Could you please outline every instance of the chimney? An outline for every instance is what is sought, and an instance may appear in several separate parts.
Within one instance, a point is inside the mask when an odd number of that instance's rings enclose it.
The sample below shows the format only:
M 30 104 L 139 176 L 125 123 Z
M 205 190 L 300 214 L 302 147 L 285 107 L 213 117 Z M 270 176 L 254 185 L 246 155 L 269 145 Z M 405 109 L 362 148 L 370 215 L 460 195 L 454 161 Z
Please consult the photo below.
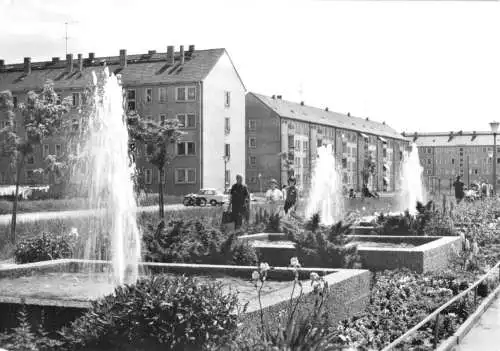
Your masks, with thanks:
M 24 73 L 28 75 L 31 73 L 31 57 L 25 57 L 24 60 Z
M 189 45 L 189 52 L 192 53 L 195 51 L 195 45 Z
M 185 56 L 184 53 L 184 47 L 182 44 L 180 47 L 180 63 L 181 65 L 184 64 L 185 57 L 183 56 Z
M 52 62 L 53 64 L 58 63 L 60 59 L 58 58 L 60 57 L 52 57 Z
M 349 118 L 351 116 L 350 112 L 348 112 L 347 115 Z
M 369 119 L 370 118 L 366 117 L 366 121 L 369 121 Z
M 0 70 L 3 70 L 5 66 L 5 61 L 2 59 L 0 59 Z
M 167 49 L 167 64 L 172 65 L 174 64 L 174 59 L 175 61 L 174 54 L 174 46 L 168 46 Z
M 80 72 L 83 71 L 83 56 L 80 52 L 80 54 L 78 54 L 78 68 Z
M 73 71 L 73 54 L 67 54 L 66 57 L 66 71 L 70 73 Z
M 271 97 L 273 100 L 276 99 L 276 95 L 272 95 Z
M 302 106 L 304 106 L 304 101 L 301 101 L 300 104 Z
M 119 61 L 120 67 L 124 68 L 127 67 L 127 54 L 125 49 L 121 49 L 119 53 Z
M 96 53 L 90 52 L 88 56 L 89 60 L 92 61 L 95 59 L 95 54 Z
M 384 126 L 386 124 L 384 120 L 382 123 Z
M 277 95 L 277 99 L 280 100 L 282 99 L 282 95 Z
M 326 106 L 325 111 L 328 112 L 329 110 L 328 106 L 327 108 Z

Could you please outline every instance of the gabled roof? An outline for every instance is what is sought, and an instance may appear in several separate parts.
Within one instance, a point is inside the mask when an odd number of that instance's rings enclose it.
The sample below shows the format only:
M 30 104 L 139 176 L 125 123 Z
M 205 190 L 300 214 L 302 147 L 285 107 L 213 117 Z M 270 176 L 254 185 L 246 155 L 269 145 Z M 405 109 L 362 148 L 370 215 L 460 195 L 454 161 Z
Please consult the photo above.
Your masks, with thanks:
M 191 53 L 186 50 L 185 55 L 185 61 L 182 66 L 179 60 L 180 54 L 176 52 L 174 65 L 170 66 L 166 60 L 166 53 L 158 53 L 131 55 L 127 55 L 127 67 L 122 69 L 119 64 L 120 56 L 96 57 L 91 63 L 88 58 L 84 58 L 84 67 L 82 73 L 78 69 L 78 59 L 73 58 L 73 73 L 66 72 L 66 59 L 55 63 L 51 61 L 31 63 L 32 69 L 30 74 L 26 75 L 23 70 L 24 64 L 7 65 L 0 73 L 0 90 L 23 91 L 39 89 L 47 79 L 54 80 L 55 89 L 83 89 L 90 81 L 92 71 L 106 63 L 111 72 L 122 75 L 122 81 L 125 86 L 166 83 L 166 84 L 203 81 L 224 53 L 226 49 L 210 49 L 208 50 L 196 50 Z
M 282 117 L 329 126 L 356 131 L 362 133 L 376 135 L 400 140 L 409 141 L 392 128 L 385 124 L 357 117 L 349 116 L 335 112 L 327 111 L 322 109 L 271 97 L 266 96 L 254 93 L 250 93 Z
M 470 146 L 493 146 L 493 135 L 489 132 L 477 132 L 474 138 L 472 132 L 462 132 L 463 136 L 456 133 L 438 133 L 418 134 L 415 143 L 420 147 L 447 147 Z M 412 141 L 414 136 L 415 135 L 410 134 L 406 134 Z M 497 136 L 497 144 L 500 145 L 500 136 Z

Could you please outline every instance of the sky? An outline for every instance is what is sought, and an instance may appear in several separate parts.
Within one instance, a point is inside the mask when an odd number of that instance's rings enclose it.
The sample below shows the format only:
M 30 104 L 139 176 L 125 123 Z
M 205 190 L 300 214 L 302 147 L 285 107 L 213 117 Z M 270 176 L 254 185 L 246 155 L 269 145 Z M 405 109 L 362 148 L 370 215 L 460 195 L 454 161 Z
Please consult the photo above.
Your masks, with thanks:
M 68 22 L 68 51 L 73 54 L 95 52 L 97 56 L 118 55 L 120 49 L 127 49 L 128 54 L 143 53 L 152 50 L 165 52 L 168 45 L 196 45 L 197 49 L 226 48 L 234 63 L 248 91 L 270 95 L 277 94 L 286 99 L 357 116 L 385 122 L 400 132 L 429 131 L 489 130 L 489 122 L 500 119 L 500 1 L 362 1 L 296 0 L 140 0 L 0 0 L 0 58 L 9 63 L 20 63 L 26 55 L 32 57 L 32 61 L 47 60 L 54 56 L 65 57 L 65 22 Z

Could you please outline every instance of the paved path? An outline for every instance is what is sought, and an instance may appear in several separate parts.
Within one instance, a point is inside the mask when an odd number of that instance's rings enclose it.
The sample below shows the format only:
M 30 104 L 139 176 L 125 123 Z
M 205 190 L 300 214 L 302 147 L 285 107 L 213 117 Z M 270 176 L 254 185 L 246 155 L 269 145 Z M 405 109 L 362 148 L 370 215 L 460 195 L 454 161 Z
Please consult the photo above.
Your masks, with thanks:
M 481 317 L 477 324 L 474 326 L 466 336 L 463 341 L 455 350 L 458 351 L 500 351 L 500 295 Z
M 95 210 L 90 210 L 85 210 L 57 211 L 38 212 L 26 213 L 21 213 L 17 215 L 17 222 L 19 223 L 40 220 L 67 218 L 82 217 L 90 215 L 98 212 Z M 165 211 L 172 211 L 189 208 L 200 208 L 198 207 L 186 207 L 181 204 L 172 204 L 170 205 L 165 205 Z M 158 205 L 152 206 L 139 207 L 139 211 L 144 212 L 151 212 L 158 211 Z M 7 214 L 8 215 L 0 215 L 0 224 L 6 224 L 10 223 L 11 215 Z M 211 208 L 208 205 L 207 208 Z

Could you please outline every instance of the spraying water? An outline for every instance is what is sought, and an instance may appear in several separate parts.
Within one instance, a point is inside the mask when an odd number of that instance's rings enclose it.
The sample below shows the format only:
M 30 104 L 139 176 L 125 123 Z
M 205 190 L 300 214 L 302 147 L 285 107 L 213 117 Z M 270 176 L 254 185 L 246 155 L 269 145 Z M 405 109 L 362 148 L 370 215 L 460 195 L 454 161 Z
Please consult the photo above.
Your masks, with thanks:
M 417 144 L 412 143 L 410 152 L 405 155 L 402 166 L 401 181 L 400 206 L 401 211 L 408 210 L 410 214 L 416 214 L 416 203 L 418 201 L 423 203 L 425 199 L 425 193 L 422 178 L 423 172 L 423 168 L 420 163 Z
M 322 224 L 326 225 L 330 225 L 341 219 L 343 214 L 343 199 L 341 191 L 341 180 L 340 173 L 337 168 L 333 151 L 332 145 L 329 145 L 318 148 L 318 158 L 317 158 L 312 179 L 312 186 L 306 210 L 307 219 L 319 212 Z
M 141 256 L 141 236 L 136 219 L 137 206 L 133 186 L 133 176 L 135 167 L 129 155 L 128 142 L 128 133 L 123 102 L 123 93 L 120 80 L 114 75 L 110 75 L 107 67 L 98 77 L 93 71 L 93 103 L 83 144 L 86 155 L 85 159 L 86 177 L 84 184 L 88 192 L 89 207 L 99 211 L 103 215 L 91 217 L 89 225 L 89 233 L 84 252 L 84 258 L 93 260 L 97 259 L 112 260 L 112 277 L 114 285 L 131 284 L 136 282 L 138 275 L 138 266 Z

